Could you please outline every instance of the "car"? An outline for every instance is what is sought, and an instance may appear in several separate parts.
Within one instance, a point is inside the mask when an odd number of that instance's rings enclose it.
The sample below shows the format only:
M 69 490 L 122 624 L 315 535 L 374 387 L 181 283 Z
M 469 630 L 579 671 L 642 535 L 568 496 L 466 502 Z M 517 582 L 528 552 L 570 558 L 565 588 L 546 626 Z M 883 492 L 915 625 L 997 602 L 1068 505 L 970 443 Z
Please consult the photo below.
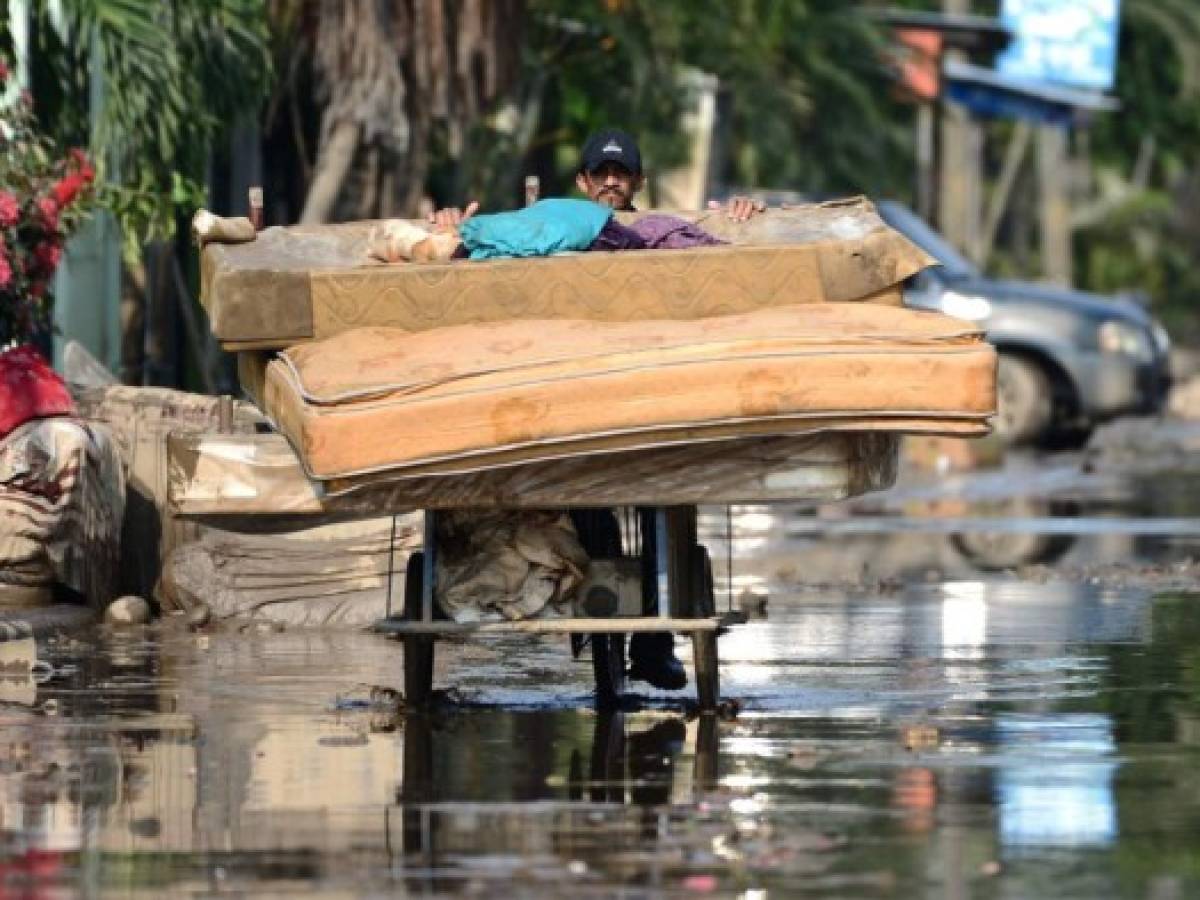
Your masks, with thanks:
M 939 264 L 911 277 L 904 287 L 907 306 L 930 309 L 978 322 L 998 352 L 996 433 L 1006 446 L 1061 447 L 1081 444 L 1098 423 L 1123 415 L 1161 412 L 1170 386 L 1168 333 L 1145 309 L 1129 299 L 1105 296 L 1029 282 L 990 279 L 910 209 L 892 200 L 876 203 L 882 218 L 936 259 Z

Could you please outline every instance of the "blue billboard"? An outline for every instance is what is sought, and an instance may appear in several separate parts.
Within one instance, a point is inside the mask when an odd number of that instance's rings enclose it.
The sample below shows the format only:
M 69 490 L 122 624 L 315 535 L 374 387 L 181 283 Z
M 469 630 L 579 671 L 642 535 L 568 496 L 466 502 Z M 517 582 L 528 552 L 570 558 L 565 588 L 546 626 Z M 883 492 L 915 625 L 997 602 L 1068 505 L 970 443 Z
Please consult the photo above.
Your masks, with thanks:
M 999 21 L 1013 33 L 1013 40 L 997 60 L 996 67 L 999 74 L 1024 81 L 1051 83 L 1074 88 L 1108 91 L 1114 86 L 1117 55 L 1117 40 L 1120 0 L 1003 0 Z

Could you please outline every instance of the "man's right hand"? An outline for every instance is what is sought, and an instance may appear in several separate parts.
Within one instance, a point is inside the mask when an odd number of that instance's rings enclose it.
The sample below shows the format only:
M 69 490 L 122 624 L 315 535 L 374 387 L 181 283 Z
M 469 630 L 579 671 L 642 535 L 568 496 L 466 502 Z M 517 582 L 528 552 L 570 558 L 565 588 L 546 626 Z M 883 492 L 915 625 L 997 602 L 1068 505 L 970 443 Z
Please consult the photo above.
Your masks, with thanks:
M 478 211 L 479 203 L 472 200 L 464 210 L 455 207 L 438 210 L 430 214 L 430 222 L 438 228 L 456 228 L 469 219 Z

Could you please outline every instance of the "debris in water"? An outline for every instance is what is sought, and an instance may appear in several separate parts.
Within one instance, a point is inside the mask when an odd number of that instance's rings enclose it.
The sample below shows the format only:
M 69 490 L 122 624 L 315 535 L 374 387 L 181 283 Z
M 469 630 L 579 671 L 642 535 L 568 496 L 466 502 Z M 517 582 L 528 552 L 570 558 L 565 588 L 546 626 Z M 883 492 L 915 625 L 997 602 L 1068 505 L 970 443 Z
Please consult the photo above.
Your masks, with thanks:
M 134 595 L 128 595 L 116 598 L 105 610 L 104 616 L 106 623 L 114 625 L 139 625 L 147 623 L 150 619 L 152 611 L 149 604 L 144 598 Z

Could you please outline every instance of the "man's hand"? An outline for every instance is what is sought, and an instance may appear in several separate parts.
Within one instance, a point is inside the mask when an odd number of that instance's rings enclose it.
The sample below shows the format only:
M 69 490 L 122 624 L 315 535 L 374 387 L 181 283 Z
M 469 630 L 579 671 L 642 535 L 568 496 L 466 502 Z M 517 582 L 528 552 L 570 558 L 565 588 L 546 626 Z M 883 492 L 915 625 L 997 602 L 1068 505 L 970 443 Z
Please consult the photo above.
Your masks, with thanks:
M 745 197 L 734 197 L 723 207 L 728 218 L 736 222 L 744 222 L 766 209 L 765 202 Z M 722 209 L 721 204 L 717 201 L 709 201 L 709 209 Z
M 430 214 L 429 221 L 438 228 L 456 228 L 469 219 L 478 211 L 479 203 L 472 200 L 464 210 L 455 207 L 438 210 Z

